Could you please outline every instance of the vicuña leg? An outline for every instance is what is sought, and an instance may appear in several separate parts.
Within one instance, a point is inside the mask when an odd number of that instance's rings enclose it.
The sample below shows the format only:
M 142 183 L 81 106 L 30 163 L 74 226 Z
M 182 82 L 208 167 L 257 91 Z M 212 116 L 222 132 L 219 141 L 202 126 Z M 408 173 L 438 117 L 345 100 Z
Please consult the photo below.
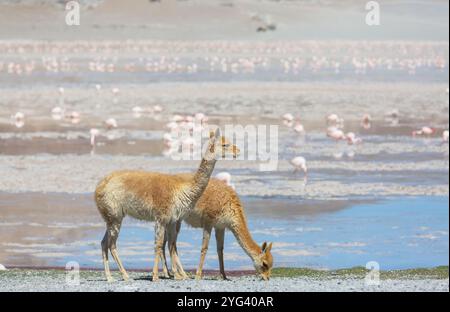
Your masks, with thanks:
M 129 277 L 119 257 L 116 244 L 119 234 L 121 226 L 121 221 L 110 225 L 108 225 L 108 243 L 110 252 L 118 266 L 119 270 L 121 273 L 124 280 L 126 281 L 130 278 Z
M 171 276 L 168 267 L 166 255 L 165 251 L 167 243 L 168 237 L 167 238 L 167 233 L 166 231 L 165 236 L 162 249 L 162 255 L 161 259 L 163 267 L 163 276 L 166 278 L 170 278 Z
M 155 224 L 155 253 L 154 258 L 153 277 L 153 281 L 158 281 L 159 279 L 159 261 L 162 256 L 162 248 L 164 244 L 165 232 L 165 228 L 164 223 L 163 225 L 161 221 L 156 221 Z
M 204 263 L 208 248 L 212 229 L 211 227 L 205 227 L 203 231 L 203 237 L 201 253 L 199 266 L 196 273 L 196 279 L 198 279 L 198 280 L 202 278 L 202 272 Z
M 169 228 L 168 238 L 170 255 L 171 256 L 172 270 L 174 274 L 175 279 L 180 280 L 187 279 L 188 277 L 183 268 L 181 262 L 179 258 L 176 244 L 179 231 L 181 226 L 181 222 L 177 222 L 172 224 L 171 224 Z
M 176 234 L 174 238 L 175 250 L 176 251 L 175 254 L 176 258 L 175 259 L 177 265 L 177 269 L 179 273 L 179 274 L 183 276 L 183 279 L 188 279 L 189 277 L 184 270 L 179 257 L 176 244 L 177 240 L 181 227 L 181 220 L 178 220 L 176 224 Z
M 224 259 L 223 255 L 224 245 L 224 241 L 225 229 L 215 229 L 216 242 L 217 246 L 217 252 L 219 260 L 220 272 L 221 275 L 224 280 L 227 280 L 224 267 Z
M 106 230 L 105 234 L 101 243 L 102 251 L 102 255 L 104 267 L 105 275 L 107 279 L 108 282 L 112 282 L 113 280 L 110 270 L 109 263 L 108 255 L 109 253 L 108 232 L 108 230 Z

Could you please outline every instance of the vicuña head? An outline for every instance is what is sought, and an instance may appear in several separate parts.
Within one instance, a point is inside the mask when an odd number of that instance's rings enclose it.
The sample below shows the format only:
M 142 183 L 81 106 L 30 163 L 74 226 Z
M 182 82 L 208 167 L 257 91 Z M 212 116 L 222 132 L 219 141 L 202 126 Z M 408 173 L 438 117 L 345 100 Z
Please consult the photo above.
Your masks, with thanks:
M 261 251 L 262 251 L 258 257 L 254 260 L 254 265 L 256 270 L 261 277 L 266 281 L 270 279 L 272 269 L 273 265 L 273 258 L 271 253 L 272 243 L 268 244 L 267 242 L 264 242 L 261 247 Z
M 208 147 L 203 157 L 209 160 L 216 159 L 222 159 L 227 157 L 227 155 L 232 155 L 234 159 L 238 157 L 240 152 L 239 148 L 235 145 L 231 144 L 229 140 L 221 135 L 220 128 L 218 128 L 214 131 L 210 131 L 209 135 L 210 137 Z

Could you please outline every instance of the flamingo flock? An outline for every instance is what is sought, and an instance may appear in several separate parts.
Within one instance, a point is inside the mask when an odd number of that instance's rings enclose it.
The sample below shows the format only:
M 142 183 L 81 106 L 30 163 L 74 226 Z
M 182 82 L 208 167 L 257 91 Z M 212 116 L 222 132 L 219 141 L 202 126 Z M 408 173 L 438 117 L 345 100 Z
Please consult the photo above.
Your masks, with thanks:
M 412 76 L 431 71 L 446 72 L 449 66 L 448 57 L 441 52 L 448 50 L 448 45 L 434 42 L 419 42 L 412 45 L 407 42 L 360 42 L 342 41 L 338 42 L 310 41 L 261 42 L 255 41 L 244 42 L 216 41 L 162 41 L 152 40 L 106 41 L 97 42 L 80 40 L 69 42 L 56 42 L 25 41 L 19 42 L 0 41 L 0 75 L 11 77 L 33 77 L 37 75 L 51 76 L 58 73 L 74 75 L 81 73 L 98 73 L 107 75 L 121 73 L 143 73 L 150 76 L 163 74 L 167 75 L 217 73 L 228 77 L 234 75 L 250 75 L 268 72 L 282 75 L 337 75 L 346 74 L 362 76 L 379 71 L 386 73 L 401 73 Z M 174 114 L 167 122 L 163 136 L 164 154 L 169 156 L 179 144 L 191 150 L 197 142 L 188 137 L 181 142 L 171 134 L 181 130 L 192 132 L 206 127 L 209 119 L 202 111 L 194 114 Z M 363 144 L 363 139 L 354 132 L 347 132 L 344 119 L 336 113 L 331 113 L 326 118 L 325 136 L 336 144 L 346 144 L 351 147 Z M 57 90 L 59 102 L 50 112 L 51 119 L 58 122 L 68 122 L 74 125 L 79 124 L 84 116 L 66 104 L 66 89 L 61 86 Z M 93 148 L 98 144 L 97 140 L 102 134 L 101 128 L 108 132 L 120 127 L 119 121 L 109 116 L 104 116 L 104 120 L 90 129 L 90 144 Z M 300 138 L 305 138 L 308 130 L 301 118 L 290 113 L 282 115 L 282 124 Z M 146 115 L 157 116 L 163 112 L 163 106 L 142 107 L 135 105 L 129 113 L 135 118 L 140 118 Z M 106 88 L 100 84 L 95 84 L 94 89 L 97 94 L 105 93 L 112 95 L 112 102 L 117 104 L 121 96 L 121 91 L 118 87 Z M 306 158 L 298 155 L 289 161 L 296 172 L 307 174 Z M 430 126 L 425 126 L 412 132 L 414 138 L 424 137 L 430 138 L 436 135 L 438 130 Z M 393 128 L 399 124 L 400 112 L 396 109 L 386 112 L 384 118 Z M 23 128 L 26 121 L 25 113 L 20 111 L 11 116 L 11 122 L 18 128 Z M 373 116 L 367 113 L 362 115 L 360 123 L 362 129 L 366 130 L 371 129 L 374 122 Z M 449 142 L 448 129 L 442 132 L 442 142 Z M 231 177 L 223 175 L 224 182 L 231 183 Z M 121 55 L 137 55 L 132 60 Z M 333 155 L 337 158 L 342 158 L 342 153 L 338 152 Z M 351 149 L 347 154 L 352 158 L 355 152 Z
M 412 46 L 405 42 L 376 43 L 360 42 L 323 42 L 315 41 L 293 42 L 252 42 L 202 41 L 194 42 L 137 40 L 135 41 L 102 41 L 101 43 L 88 41 L 58 42 L 26 42 L 20 43 L 0 42 L 0 55 L 9 55 L 20 56 L 15 60 L 0 60 L 0 73 L 18 76 L 30 76 L 37 72 L 58 73 L 92 72 L 108 74 L 122 72 L 134 73 L 139 72 L 166 74 L 180 73 L 189 74 L 204 72 L 220 72 L 226 74 L 250 74 L 273 69 L 285 74 L 298 75 L 304 73 L 317 74 L 323 72 L 338 75 L 344 72 L 362 75 L 382 70 L 386 72 L 402 72 L 408 75 L 415 75 L 421 71 L 448 69 L 448 57 L 440 52 L 446 49 L 442 44 L 422 42 Z M 126 53 L 138 55 L 137 60 L 121 59 L 120 55 L 130 55 Z M 200 55 L 208 50 L 208 55 L 200 57 L 182 57 L 182 55 Z M 89 58 L 79 58 L 78 55 L 93 55 Z M 386 51 L 392 52 L 386 57 Z M 27 55 L 37 55 L 31 58 Z
M 336 143 L 343 141 L 347 143 L 347 145 L 352 146 L 358 145 L 363 143 L 363 139 L 353 132 L 344 132 L 344 119 L 333 112 L 326 117 L 326 136 Z M 290 113 L 285 113 L 281 118 L 283 125 L 289 128 L 293 128 L 294 132 L 304 134 L 305 130 L 302 124 Z M 306 159 L 302 156 L 296 156 L 289 161 L 289 162 L 294 169 L 294 173 L 302 171 L 306 177 L 307 173 Z M 411 132 L 414 139 L 419 136 L 430 138 L 438 132 L 436 128 L 425 126 Z M 363 114 L 360 124 L 362 128 L 366 130 L 371 128 L 373 120 L 370 114 Z M 386 120 L 392 124 L 394 119 L 398 124 L 399 116 L 399 111 L 395 109 L 385 113 Z M 442 130 L 442 143 L 449 143 L 449 130 Z M 336 159 L 341 159 L 344 155 L 342 151 L 333 152 L 333 157 Z M 352 149 L 346 153 L 349 158 L 353 158 L 356 152 Z

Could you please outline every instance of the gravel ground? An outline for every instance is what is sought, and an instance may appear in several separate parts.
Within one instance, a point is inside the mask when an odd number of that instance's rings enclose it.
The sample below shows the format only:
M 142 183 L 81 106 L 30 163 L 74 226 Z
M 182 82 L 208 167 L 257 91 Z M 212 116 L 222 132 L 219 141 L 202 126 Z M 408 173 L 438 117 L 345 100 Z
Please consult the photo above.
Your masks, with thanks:
M 449 291 L 449 279 L 434 279 L 422 278 L 400 279 L 383 279 L 378 286 L 367 286 L 363 278 L 350 276 L 342 277 L 329 277 L 325 278 L 311 277 L 273 278 L 268 282 L 261 281 L 258 277 L 250 276 L 232 277 L 230 281 L 215 280 L 211 276 L 202 281 L 188 280 L 184 281 L 166 280 L 161 280 L 157 282 L 152 282 L 148 274 L 132 272 L 130 281 L 126 282 L 118 280 L 112 283 L 107 283 L 100 272 L 81 272 L 80 285 L 71 285 L 66 282 L 66 274 L 62 271 L 40 271 L 13 270 L 0 273 L 0 292 L 19 291 L 27 292 L 31 291 L 46 292 L 69 291 L 81 291 L 85 292 L 96 291 L 109 291 L 132 292 L 140 291 L 153 292 L 199 292 L 208 291 L 213 292 L 217 291 L 256 292 L 298 292 L 302 291 L 307 292 L 332 291 L 345 292 L 387 291 L 414 292 L 422 292 Z

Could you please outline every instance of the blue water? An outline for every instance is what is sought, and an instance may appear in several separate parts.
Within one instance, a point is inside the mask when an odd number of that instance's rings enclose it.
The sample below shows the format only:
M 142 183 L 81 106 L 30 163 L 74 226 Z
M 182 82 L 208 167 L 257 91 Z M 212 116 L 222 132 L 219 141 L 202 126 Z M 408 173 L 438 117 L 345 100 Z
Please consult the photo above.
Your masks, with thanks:
M 252 211 L 248 214 L 249 226 L 255 240 L 260 244 L 264 241 L 274 242 L 273 253 L 276 267 L 303 267 L 335 269 L 366 265 L 370 261 L 377 261 L 382 269 L 400 269 L 449 265 L 449 197 L 396 197 L 372 203 L 356 204 L 344 209 L 333 212 L 306 215 L 301 213 L 301 202 L 299 206 L 299 214 L 278 218 L 269 218 L 267 213 L 262 214 Z M 128 218 L 122 229 L 118 244 L 120 254 L 126 268 L 150 269 L 153 262 L 153 224 L 138 222 Z M 179 236 L 179 252 L 185 268 L 195 268 L 198 262 L 202 237 L 202 229 L 194 229 L 184 225 Z M 226 231 L 225 260 L 226 269 L 252 269 L 252 262 L 239 246 L 231 233 Z M 90 244 L 82 247 L 73 256 L 60 259 L 62 264 L 69 260 L 79 261 L 82 266 L 102 267 L 99 246 Z M 212 236 L 204 269 L 218 269 L 215 240 Z M 101 241 L 102 231 L 92 231 L 90 239 Z M 243 199 L 248 202 L 252 199 Z

